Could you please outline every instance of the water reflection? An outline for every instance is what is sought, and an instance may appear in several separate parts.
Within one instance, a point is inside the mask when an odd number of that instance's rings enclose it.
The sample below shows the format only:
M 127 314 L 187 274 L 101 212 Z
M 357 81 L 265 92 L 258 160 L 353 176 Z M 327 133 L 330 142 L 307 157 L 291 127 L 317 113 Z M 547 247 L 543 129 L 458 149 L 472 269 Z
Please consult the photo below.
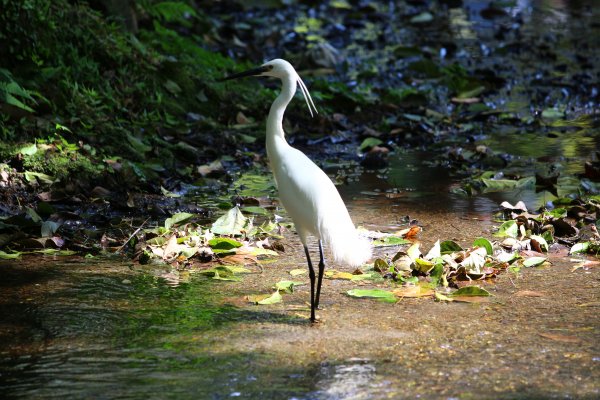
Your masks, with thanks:
M 324 364 L 320 367 L 318 376 L 314 378 L 317 390 L 306 397 L 309 399 L 338 399 L 359 400 L 372 398 L 373 389 L 376 373 L 376 367 L 367 359 L 350 359 L 346 363 L 335 365 Z

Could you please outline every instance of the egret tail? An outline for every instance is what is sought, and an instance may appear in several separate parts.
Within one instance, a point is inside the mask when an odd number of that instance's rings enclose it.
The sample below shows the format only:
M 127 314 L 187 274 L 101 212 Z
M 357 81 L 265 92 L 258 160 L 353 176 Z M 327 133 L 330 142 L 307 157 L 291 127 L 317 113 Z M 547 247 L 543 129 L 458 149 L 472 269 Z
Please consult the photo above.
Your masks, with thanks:
M 372 255 L 372 247 L 368 239 L 359 235 L 344 207 L 345 216 L 338 216 L 336 223 L 329 222 L 322 225 L 321 232 L 322 238 L 326 245 L 329 249 L 336 263 L 353 267 L 357 267 L 365 263 Z

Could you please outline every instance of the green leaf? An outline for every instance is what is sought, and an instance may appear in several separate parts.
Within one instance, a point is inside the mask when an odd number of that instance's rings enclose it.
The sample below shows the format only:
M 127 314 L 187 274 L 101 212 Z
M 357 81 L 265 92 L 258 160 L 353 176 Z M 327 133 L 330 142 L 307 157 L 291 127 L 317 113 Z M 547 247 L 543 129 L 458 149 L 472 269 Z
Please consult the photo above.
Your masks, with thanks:
M 33 155 L 37 153 L 38 149 L 38 148 L 36 143 L 30 144 L 32 145 L 22 147 L 19 151 L 20 154 L 25 155 Z
M 454 292 L 450 294 L 451 297 L 458 296 L 492 296 L 489 292 L 484 289 L 477 286 L 467 286 L 461 288 Z
M 20 252 L 12 253 L 7 253 L 1 250 L 0 251 L 0 259 L 4 259 L 6 260 L 11 259 L 15 259 L 20 258 L 21 254 Z
M 195 214 L 188 213 L 184 212 L 180 213 L 177 213 L 166 219 L 164 225 L 166 229 L 171 229 L 173 226 L 178 225 L 189 220 L 195 216 Z
M 205 270 L 199 271 L 200 274 L 208 276 L 215 280 L 232 281 L 239 281 L 242 279 L 234 275 L 237 273 L 245 273 L 251 271 L 242 267 L 232 266 L 218 266 L 213 268 Z
M 177 198 L 181 197 L 181 195 L 169 191 L 165 188 L 162 186 L 161 185 L 160 189 L 163 196 L 173 198 Z
M 430 276 L 431 280 L 430 287 L 434 288 L 440 285 L 443 281 L 442 279 L 444 271 L 444 267 L 443 263 L 436 263 L 433 268 L 430 272 Z
M 409 244 L 413 242 L 410 242 L 410 241 L 400 237 L 391 235 L 390 236 L 386 236 L 375 240 L 373 242 L 373 246 L 376 247 L 397 246 L 398 245 Z
M 502 191 L 516 189 L 521 189 L 535 186 L 535 177 L 527 177 L 516 180 L 504 179 L 491 179 L 481 178 L 481 182 L 482 181 L 486 187 L 485 192 L 496 191 Z
M 129 133 L 128 132 L 126 136 L 129 143 L 135 151 L 141 155 L 142 155 L 152 150 L 152 146 L 151 146 L 147 144 L 141 139 L 136 137 Z
M 434 18 L 432 14 L 429 12 L 425 11 L 421 13 L 414 16 L 410 19 L 410 22 L 414 24 L 423 24 L 432 22 Z
M 565 114 L 564 109 L 563 111 L 555 109 L 556 108 L 548 108 L 543 110 L 541 114 L 542 118 L 552 120 L 563 118 L 564 118 Z
M 567 209 L 565 208 L 556 208 L 554 209 L 549 211 L 545 211 L 544 214 L 551 217 L 555 219 L 563 218 L 567 216 Z
M 8 70 L 0 68 L 0 102 L 3 102 L 29 112 L 33 112 L 35 111 L 14 96 L 18 96 L 36 103 L 35 99 L 31 96 L 32 92 L 20 86 L 14 79 Z
M 348 291 L 347 290 L 347 294 L 352 297 L 361 298 L 374 298 L 384 302 L 396 302 L 397 300 L 396 296 L 391 292 L 386 290 L 380 289 L 352 289 Z
M 256 206 L 246 206 L 248 207 L 243 207 L 242 210 L 243 212 L 248 213 L 259 215 L 268 215 L 268 213 L 266 209 L 262 207 Z
M 498 254 L 497 254 L 496 258 L 499 262 L 503 262 L 511 264 L 513 262 L 517 259 L 521 258 L 518 252 L 509 253 L 504 251 L 502 251 Z
M 248 224 L 248 220 L 242 213 L 240 209 L 236 206 L 228 211 L 227 213 L 215 221 L 212 225 L 211 229 L 213 233 L 224 235 L 241 235 L 246 228 Z
M 488 255 L 493 255 L 493 246 L 489 240 L 480 237 L 480 238 L 475 239 L 474 243 L 473 241 L 473 246 L 481 247 L 486 249 L 487 256 Z
M 29 182 L 35 181 L 36 179 L 45 184 L 50 184 L 54 183 L 54 179 L 50 176 L 46 174 L 37 172 L 25 171 L 24 176 L 25 174 L 25 179 Z
M 61 224 L 53 221 L 43 221 L 41 225 L 41 236 L 44 237 L 50 237 L 57 231 Z
M 590 242 L 580 242 L 572 246 L 569 252 L 570 254 L 579 253 L 587 253 L 590 247 Z
M 242 243 L 234 239 L 221 237 L 222 238 L 214 238 L 209 240 L 208 244 L 213 250 L 231 250 L 242 246 Z
M 440 250 L 441 254 L 448 254 L 464 250 L 462 248 L 462 247 L 455 242 L 450 240 L 447 240 L 440 243 Z
M 39 215 L 33 208 L 27 207 L 26 209 L 26 213 L 30 216 L 33 222 L 38 223 L 42 222 L 42 218 Z
M 280 281 L 275 284 L 275 289 L 282 292 L 287 293 L 293 293 L 294 289 L 294 286 L 302 285 L 304 284 L 303 282 L 282 280 L 284 281 Z
M 428 274 L 434 267 L 434 263 L 430 261 L 425 260 L 421 258 L 418 258 L 414 260 L 414 270 L 418 271 L 420 273 L 424 274 Z
M 450 297 L 436 291 L 434 295 L 435 297 L 435 301 L 443 301 L 452 302 L 455 300 Z
M 505 222 L 499 227 L 498 232 L 495 233 L 494 236 L 501 237 L 509 237 L 516 238 L 519 234 L 518 230 L 518 226 L 516 220 L 510 220 Z
M 523 265 L 526 267 L 536 267 L 541 265 L 548 259 L 545 257 L 531 257 L 529 258 L 528 258 L 523 261 Z
M 159 18 L 167 22 L 185 22 L 186 16 L 197 16 L 196 10 L 190 6 L 181 1 L 160 1 L 153 4 L 144 10 L 150 12 L 154 16 Z
M 260 295 L 248 296 L 248 300 L 254 303 L 254 304 L 263 305 L 275 304 L 281 302 L 283 298 L 278 289 L 273 294 L 269 295 Z
M 68 250 L 62 250 L 58 249 L 48 248 L 49 249 L 36 250 L 32 251 L 32 253 L 36 253 L 49 255 L 60 256 L 69 256 L 77 254 L 77 252 L 76 251 Z
M 363 152 L 367 149 L 372 148 L 379 145 L 383 143 L 383 141 L 377 138 L 371 137 L 366 137 L 362 142 L 359 147 L 359 152 Z

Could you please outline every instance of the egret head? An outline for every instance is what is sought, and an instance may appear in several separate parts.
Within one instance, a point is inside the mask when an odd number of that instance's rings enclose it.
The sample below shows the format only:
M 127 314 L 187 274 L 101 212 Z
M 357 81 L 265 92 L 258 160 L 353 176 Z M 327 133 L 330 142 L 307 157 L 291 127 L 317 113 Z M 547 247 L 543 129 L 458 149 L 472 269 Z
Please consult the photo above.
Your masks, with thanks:
M 308 90 L 306 86 L 292 65 L 288 61 L 281 59 L 275 59 L 265 63 L 259 67 L 242 72 L 230 75 L 222 79 L 222 81 L 250 76 L 266 76 L 278 78 L 285 82 L 288 77 L 291 77 L 299 86 L 307 104 L 311 116 L 313 116 L 313 112 L 318 113 Z

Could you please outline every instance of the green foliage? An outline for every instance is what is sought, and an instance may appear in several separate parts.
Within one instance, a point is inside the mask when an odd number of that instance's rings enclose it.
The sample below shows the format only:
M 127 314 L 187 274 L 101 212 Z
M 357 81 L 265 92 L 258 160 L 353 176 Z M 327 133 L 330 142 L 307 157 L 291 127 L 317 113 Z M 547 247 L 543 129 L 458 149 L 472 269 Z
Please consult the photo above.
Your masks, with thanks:
M 232 90 L 235 83 L 222 84 L 215 81 L 234 68 L 234 61 L 202 48 L 202 30 L 206 29 L 205 17 L 186 1 L 140 1 L 137 6 L 151 21 L 135 35 L 84 3 L 61 0 L 26 0 L 22 1 L 0 0 L 0 139 L 12 142 L 33 141 L 53 134 L 56 122 L 69 128 L 63 135 L 71 142 L 81 142 L 93 149 L 89 154 L 78 153 L 75 163 L 88 170 L 89 164 L 102 163 L 93 156 L 118 156 L 140 181 L 152 179 L 158 170 L 174 167 L 176 145 L 164 142 L 163 133 L 174 138 L 190 131 L 192 122 L 185 118 L 185 114 L 217 115 L 222 100 L 235 101 L 237 96 L 265 100 L 272 97 L 270 91 L 245 82 Z M 43 153 L 28 158 L 28 167 L 53 174 L 70 165 L 65 158 L 58 158 L 44 167 L 41 158 Z M 3 112 L 2 103 L 9 104 L 19 110 L 20 114 Z M 187 27 L 185 35 L 171 25 Z
M 32 96 L 33 93 L 20 86 L 14 79 L 11 73 L 7 69 L 0 68 L 0 103 L 5 103 L 19 108 L 26 111 L 33 112 L 33 109 L 24 103 L 22 102 L 28 100 L 29 102 L 36 103 L 35 99 Z

